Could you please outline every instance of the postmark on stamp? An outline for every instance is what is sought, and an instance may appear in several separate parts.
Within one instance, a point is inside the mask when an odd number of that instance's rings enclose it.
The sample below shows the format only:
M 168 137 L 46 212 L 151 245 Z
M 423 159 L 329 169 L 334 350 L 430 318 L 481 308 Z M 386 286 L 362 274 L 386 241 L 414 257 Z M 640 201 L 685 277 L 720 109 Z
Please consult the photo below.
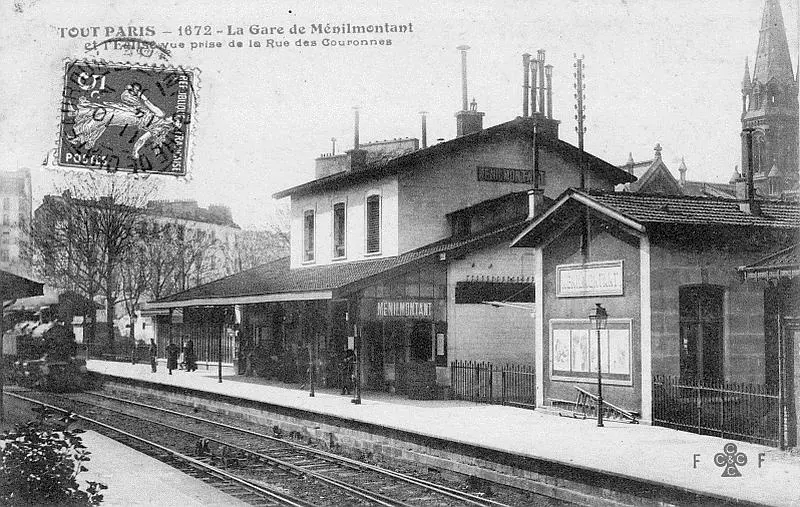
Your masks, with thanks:
M 66 62 L 57 160 L 60 166 L 140 173 L 185 176 L 189 157 L 190 138 L 195 102 L 196 71 L 182 68 L 111 63 L 81 60 Z

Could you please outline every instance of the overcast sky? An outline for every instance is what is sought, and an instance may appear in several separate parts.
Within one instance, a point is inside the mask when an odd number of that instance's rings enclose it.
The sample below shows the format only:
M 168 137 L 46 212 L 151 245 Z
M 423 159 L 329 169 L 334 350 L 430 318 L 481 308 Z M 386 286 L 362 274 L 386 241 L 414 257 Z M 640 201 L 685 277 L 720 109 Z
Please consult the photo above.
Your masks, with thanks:
M 352 147 L 352 106 L 361 105 L 361 142 L 420 135 L 419 111 L 428 110 L 428 140 L 455 137 L 455 113 L 461 106 L 459 44 L 468 44 L 469 96 L 475 97 L 487 127 L 521 115 L 521 53 L 545 49 L 548 63 L 553 64 L 553 114 L 561 123 L 561 139 L 577 144 L 573 114 L 573 52 L 586 56 L 586 150 L 614 164 L 623 164 L 631 151 L 635 160 L 652 158 L 655 143 L 662 144 L 664 160 L 676 175 L 680 157 L 685 157 L 690 180 L 727 181 L 740 159 L 740 89 L 745 57 L 755 58 L 763 0 L 469 1 L 320 2 L 242 1 L 221 2 L 203 1 L 74 1 L 69 3 L 19 0 L 3 3 L 0 48 L 0 147 L 0 169 L 34 168 L 34 200 L 51 190 L 55 171 L 40 169 L 46 154 L 56 146 L 64 59 L 88 56 L 114 61 L 149 61 L 117 52 L 85 53 L 84 44 L 92 39 L 61 37 L 61 27 L 154 26 L 156 41 L 221 41 L 223 49 L 173 49 L 169 64 L 197 67 L 201 73 L 190 181 L 161 178 L 164 197 L 230 205 L 236 221 L 246 227 L 259 227 L 273 209 L 271 193 L 313 179 L 314 158 L 331 149 L 331 137 L 337 138 L 337 151 Z M 289 41 L 289 48 L 248 48 L 249 38 L 263 42 L 270 36 L 238 36 L 245 48 L 228 48 L 227 26 L 288 26 L 346 23 L 413 24 L 413 33 L 376 35 L 393 40 L 390 46 L 332 48 L 320 46 L 325 35 L 305 36 L 318 46 L 302 49 L 293 44 L 301 36 L 286 34 L 272 38 Z M 798 0 L 780 0 L 795 69 L 798 51 Z M 198 38 L 177 36 L 178 25 L 212 25 L 215 35 Z M 351 36 L 331 36 L 343 41 Z

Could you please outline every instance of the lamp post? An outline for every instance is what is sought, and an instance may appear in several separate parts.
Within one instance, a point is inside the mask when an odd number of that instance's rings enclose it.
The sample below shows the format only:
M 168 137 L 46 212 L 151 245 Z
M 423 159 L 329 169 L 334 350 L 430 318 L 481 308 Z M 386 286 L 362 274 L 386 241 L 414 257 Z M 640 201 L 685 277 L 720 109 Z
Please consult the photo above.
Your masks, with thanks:
M 591 327 L 597 330 L 597 385 L 597 427 L 604 427 L 603 420 L 602 410 L 603 400 L 602 394 L 601 349 L 601 330 L 606 328 L 608 316 L 607 311 L 602 307 L 600 303 L 596 303 L 595 307 L 589 315 Z

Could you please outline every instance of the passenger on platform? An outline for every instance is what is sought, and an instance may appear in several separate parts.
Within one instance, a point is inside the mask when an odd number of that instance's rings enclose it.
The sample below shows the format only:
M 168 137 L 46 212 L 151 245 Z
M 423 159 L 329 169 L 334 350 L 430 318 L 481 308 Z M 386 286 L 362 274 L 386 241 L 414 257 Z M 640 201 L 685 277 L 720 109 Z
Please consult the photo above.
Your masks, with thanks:
M 149 351 L 150 362 L 152 373 L 155 373 L 157 368 L 157 345 L 153 338 L 150 340 Z
M 344 354 L 342 359 L 340 362 L 340 381 L 342 388 L 342 395 L 348 395 L 352 394 L 354 381 L 355 359 L 355 355 L 353 350 L 347 349 Z
M 197 370 L 196 359 L 196 355 L 194 349 L 193 340 L 189 339 L 186 343 L 184 349 L 184 358 L 186 365 L 186 370 L 190 372 Z
M 177 369 L 178 365 L 178 358 L 180 347 L 172 342 L 166 347 L 167 357 L 167 368 L 170 376 L 173 370 Z

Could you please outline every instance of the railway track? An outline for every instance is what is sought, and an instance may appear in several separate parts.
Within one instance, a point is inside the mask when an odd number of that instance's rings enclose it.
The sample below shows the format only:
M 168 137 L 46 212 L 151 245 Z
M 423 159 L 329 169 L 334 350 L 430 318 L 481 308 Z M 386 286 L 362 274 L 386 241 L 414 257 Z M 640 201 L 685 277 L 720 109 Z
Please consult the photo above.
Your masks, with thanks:
M 179 452 L 160 444 L 90 417 L 75 413 L 76 417 L 98 429 L 102 433 L 128 446 L 169 465 L 218 489 L 243 502 L 252 505 L 271 506 L 313 507 L 313 504 L 280 491 L 271 489 L 237 476 L 203 461 Z M 4 394 L 27 402 L 42 406 L 57 412 L 70 413 L 64 408 L 22 395 L 17 392 L 5 392 Z
M 96 393 L 82 393 L 68 396 L 45 393 L 34 393 L 37 398 L 46 397 L 69 407 L 57 407 L 81 414 L 92 414 L 91 423 L 110 426 L 94 419 L 99 417 L 115 420 L 115 425 L 127 420 L 126 425 L 143 428 L 147 425 L 158 428 L 160 440 L 174 442 L 163 448 L 183 447 L 183 455 L 188 453 L 185 449 L 193 442 L 195 449 L 193 460 L 249 483 L 272 490 L 281 491 L 290 490 L 293 498 L 306 498 L 309 489 L 314 499 L 325 505 L 379 505 L 388 507 L 413 505 L 438 506 L 463 505 L 493 507 L 503 507 L 500 502 L 415 477 L 266 434 L 197 416 L 138 402 Z M 90 420 L 89 416 L 81 416 L 85 420 Z

